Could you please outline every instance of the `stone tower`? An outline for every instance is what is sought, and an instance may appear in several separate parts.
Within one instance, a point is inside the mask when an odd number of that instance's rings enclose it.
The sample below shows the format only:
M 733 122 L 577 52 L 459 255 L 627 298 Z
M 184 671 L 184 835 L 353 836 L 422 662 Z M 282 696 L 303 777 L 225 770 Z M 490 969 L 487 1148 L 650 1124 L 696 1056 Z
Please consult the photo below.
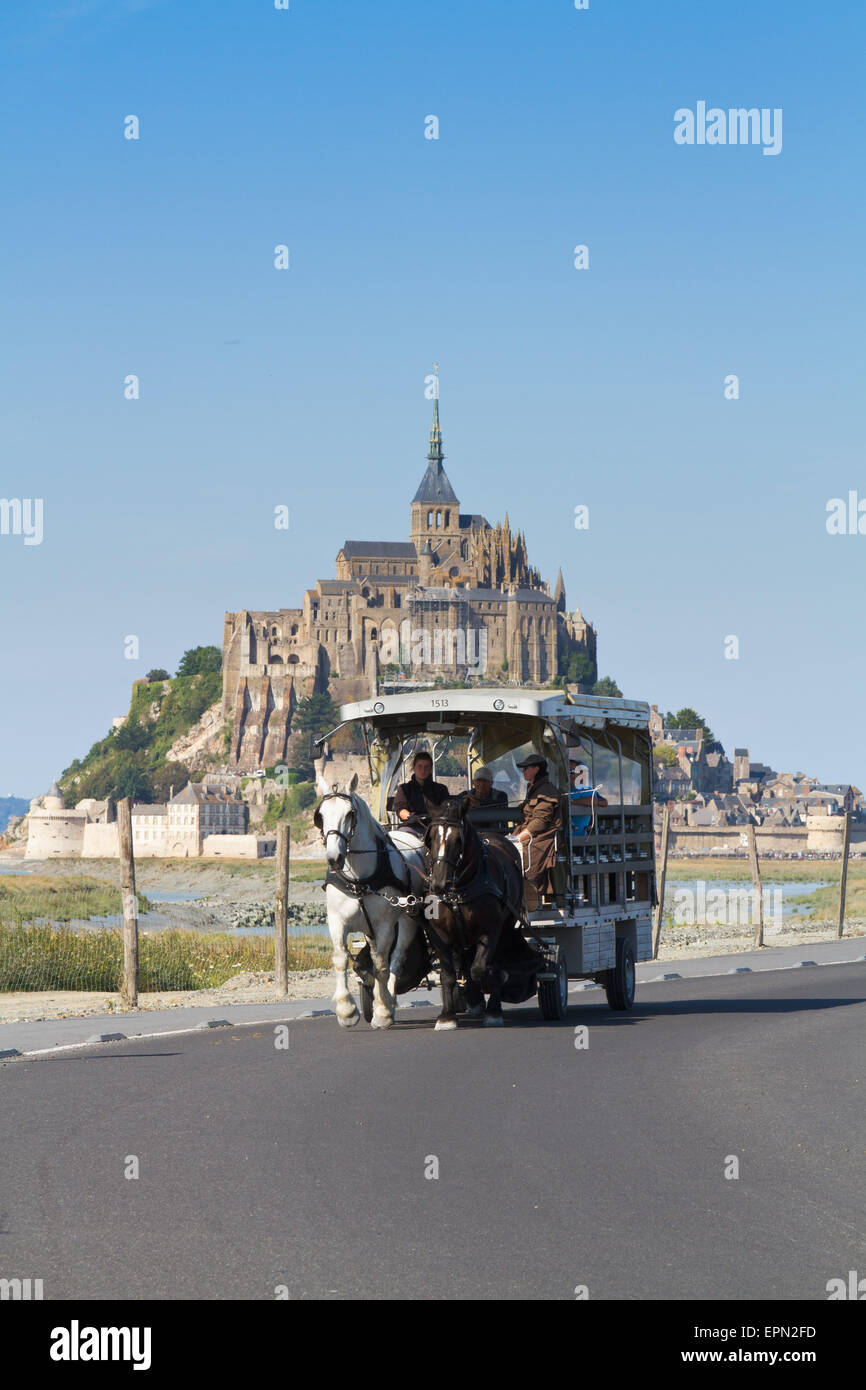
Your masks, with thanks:
M 435 375 L 435 389 L 433 419 L 430 431 L 427 469 L 412 500 L 410 510 L 410 537 L 420 555 L 428 542 L 436 549 L 438 542 L 447 541 L 452 546 L 459 544 L 461 533 L 458 499 L 445 472 L 438 404 L 438 366 Z

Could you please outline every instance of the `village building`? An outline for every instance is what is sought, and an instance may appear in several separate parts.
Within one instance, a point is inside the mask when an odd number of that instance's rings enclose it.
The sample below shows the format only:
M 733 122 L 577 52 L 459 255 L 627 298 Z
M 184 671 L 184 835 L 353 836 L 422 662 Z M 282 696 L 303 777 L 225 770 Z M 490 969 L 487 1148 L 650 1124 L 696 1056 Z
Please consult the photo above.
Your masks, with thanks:
M 190 783 L 164 804 L 135 803 L 130 810 L 134 857 L 205 857 L 258 858 L 274 854 L 275 836 L 249 834 L 249 808 L 236 785 L 228 786 L 207 776 L 202 783 Z M 74 808 L 66 808 L 62 792 L 55 781 L 48 794 L 31 802 L 25 857 L 39 859 L 65 857 L 98 858 L 119 856 L 118 827 L 113 803 L 83 800 Z

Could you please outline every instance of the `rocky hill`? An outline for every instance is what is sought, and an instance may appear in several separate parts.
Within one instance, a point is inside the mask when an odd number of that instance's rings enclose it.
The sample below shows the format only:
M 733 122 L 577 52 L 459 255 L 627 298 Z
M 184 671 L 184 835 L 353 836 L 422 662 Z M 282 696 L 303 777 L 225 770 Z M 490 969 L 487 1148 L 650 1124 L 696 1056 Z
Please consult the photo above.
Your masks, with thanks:
M 75 759 L 60 777 L 61 788 L 69 806 L 87 797 L 99 800 L 129 796 L 143 802 L 165 801 L 172 786 L 179 790 L 191 776 L 217 766 L 225 756 L 226 734 L 219 715 L 221 688 L 221 653 L 217 647 L 197 647 L 185 653 L 174 678 L 159 670 L 133 683 L 129 712 L 121 723 L 96 742 L 83 759 Z

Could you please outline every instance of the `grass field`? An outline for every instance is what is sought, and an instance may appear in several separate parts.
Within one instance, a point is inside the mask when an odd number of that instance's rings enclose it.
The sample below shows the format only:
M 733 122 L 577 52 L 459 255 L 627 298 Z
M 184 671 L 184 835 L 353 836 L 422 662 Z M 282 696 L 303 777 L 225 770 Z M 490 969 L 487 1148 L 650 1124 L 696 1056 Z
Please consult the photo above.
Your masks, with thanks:
M 836 860 L 761 860 L 759 864 L 762 884 L 793 882 L 826 882 L 830 885 L 791 901 L 808 903 L 811 910 L 806 916 L 819 919 L 834 918 L 838 910 L 838 887 L 842 861 Z M 748 861 L 740 859 L 732 860 L 725 857 L 696 857 L 687 859 L 668 859 L 667 883 L 699 879 L 709 884 L 720 881 L 752 882 Z M 846 918 L 866 918 L 866 860 L 849 860 L 846 897 Z
M 0 992 L 57 990 L 116 991 L 120 987 L 122 963 L 122 939 L 120 930 L 76 931 L 66 927 L 0 926 Z M 139 988 L 142 992 L 205 989 L 219 986 L 240 973 L 275 970 L 273 937 L 235 937 L 228 934 L 203 934 L 195 931 L 171 930 L 152 933 L 141 932 L 139 944 Z M 330 964 L 330 943 L 314 936 L 290 938 L 288 945 L 288 967 L 291 972 L 326 967 Z
M 10 926 L 37 921 L 60 922 L 119 914 L 122 909 L 120 889 L 99 879 L 81 875 L 29 875 L 0 877 L 0 924 Z M 139 911 L 146 912 L 152 907 L 145 895 L 138 893 Z

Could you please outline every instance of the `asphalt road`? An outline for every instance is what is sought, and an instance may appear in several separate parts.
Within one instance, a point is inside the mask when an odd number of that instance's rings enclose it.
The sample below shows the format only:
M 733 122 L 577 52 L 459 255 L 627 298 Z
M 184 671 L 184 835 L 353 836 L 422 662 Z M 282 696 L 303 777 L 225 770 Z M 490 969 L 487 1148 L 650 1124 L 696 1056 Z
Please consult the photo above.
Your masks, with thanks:
M 309 1018 L 288 1024 L 289 1049 L 277 1049 L 273 1026 L 246 1026 L 99 1046 L 0 1065 L 1 1184 L 0 1277 L 42 1278 L 45 1298 L 272 1298 L 282 1284 L 291 1298 L 572 1298 L 585 1285 L 591 1299 L 825 1299 L 827 1280 L 866 1270 L 866 963 L 642 984 L 631 1014 L 609 1012 L 600 990 L 578 995 L 564 1024 L 545 1024 L 534 1006 L 509 1010 L 504 1030 L 465 1024 L 457 1033 L 433 1034 L 434 1009 L 407 1010 L 390 1033 L 339 1029 L 334 1018 Z M 140 1177 L 124 1178 L 129 1156 L 137 1156 Z M 574 1046 L 578 1026 L 588 1027 L 588 1049 Z M 725 1178 L 730 1155 L 739 1159 L 739 1178 Z

